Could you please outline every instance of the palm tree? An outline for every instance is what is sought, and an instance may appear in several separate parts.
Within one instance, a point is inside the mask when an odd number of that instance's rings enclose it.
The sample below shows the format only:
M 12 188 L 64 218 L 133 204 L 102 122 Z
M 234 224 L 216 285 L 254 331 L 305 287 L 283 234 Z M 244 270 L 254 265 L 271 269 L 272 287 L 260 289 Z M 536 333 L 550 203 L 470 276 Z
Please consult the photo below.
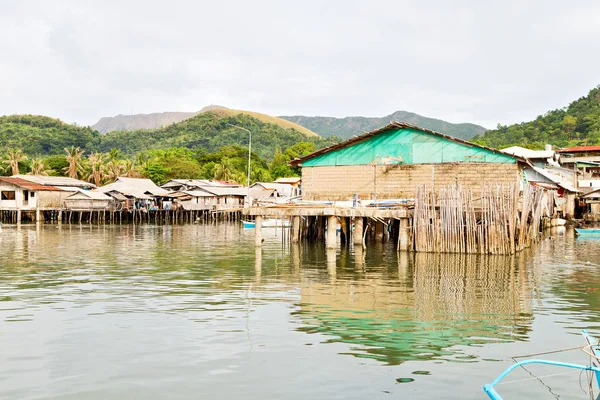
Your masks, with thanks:
M 90 174 L 88 177 L 88 181 L 93 183 L 99 187 L 104 179 L 105 175 L 104 155 L 101 153 L 93 153 L 88 157 L 88 162 L 90 169 Z
M 31 170 L 29 173 L 29 175 L 47 176 L 49 171 L 46 167 L 43 160 L 40 158 L 33 158 L 31 164 Z
M 118 177 L 123 175 L 124 170 L 123 165 L 120 161 L 115 160 L 111 160 L 106 164 L 105 168 L 106 170 L 106 174 L 110 180 L 115 181 Z
M 86 150 L 82 150 L 78 147 L 71 146 L 71 148 L 63 148 L 67 154 L 66 159 L 69 164 L 69 166 L 65 169 L 69 177 L 77 179 L 78 173 L 83 170 L 82 157 Z
M 107 154 L 107 158 L 109 162 L 112 161 L 116 161 L 120 160 L 121 153 L 119 149 L 115 148 L 111 148 L 109 152 Z
M 9 167 L 12 168 L 12 175 L 19 175 L 19 162 L 26 160 L 27 156 L 23 153 L 21 149 L 12 149 L 7 151 L 6 157 Z
M 214 179 L 218 180 L 227 181 L 231 181 L 234 177 L 236 172 L 230 158 L 225 157 L 221 159 L 221 163 L 215 165 L 214 170 Z
M 123 168 L 123 172 L 126 177 L 135 178 L 140 177 L 135 161 L 131 160 L 127 160 L 122 164 Z

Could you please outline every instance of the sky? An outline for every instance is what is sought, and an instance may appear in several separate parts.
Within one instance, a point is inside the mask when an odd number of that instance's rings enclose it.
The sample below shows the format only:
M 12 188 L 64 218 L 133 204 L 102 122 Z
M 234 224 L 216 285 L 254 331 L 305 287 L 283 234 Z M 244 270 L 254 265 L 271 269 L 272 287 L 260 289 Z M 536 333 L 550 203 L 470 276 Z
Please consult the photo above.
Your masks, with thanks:
M 32 1 L 3 2 L 0 17 L 0 114 L 40 114 L 87 126 L 104 116 L 170 111 L 195 111 L 212 104 L 276 115 L 385 116 L 399 109 L 453 122 L 473 122 L 493 129 L 498 123 L 507 124 L 531 120 L 549 110 L 564 107 L 600 84 L 600 51 L 600 2 L 583 0 L 575 2 L 553 1 L 332 1 L 123 1 Z

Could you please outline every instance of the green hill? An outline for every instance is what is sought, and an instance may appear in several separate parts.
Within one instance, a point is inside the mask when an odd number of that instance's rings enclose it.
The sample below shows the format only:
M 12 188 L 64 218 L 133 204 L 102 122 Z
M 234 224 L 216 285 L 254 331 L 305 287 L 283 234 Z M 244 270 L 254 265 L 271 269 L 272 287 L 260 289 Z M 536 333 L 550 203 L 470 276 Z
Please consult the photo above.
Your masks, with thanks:
M 65 147 L 75 146 L 87 149 L 93 149 L 97 147 L 100 141 L 99 133 L 87 127 L 82 127 L 71 125 L 50 117 L 31 115 L 12 115 L 8 116 L 0 116 L 0 150 L 5 150 L 11 148 L 21 148 L 26 154 L 35 155 L 63 154 Z
M 282 116 L 281 118 L 297 123 L 325 137 L 331 135 L 346 139 L 364 132 L 371 131 L 384 126 L 393 121 L 404 122 L 459 138 L 468 140 L 475 136 L 485 132 L 485 128 L 481 126 L 469 123 L 454 124 L 442 120 L 424 117 L 414 113 L 403 111 L 398 111 L 394 113 L 383 117 L 369 118 L 371 117 L 348 117 L 344 118 L 326 117 L 288 116 Z
M 473 138 L 473 140 L 491 147 L 500 148 L 516 145 L 532 148 L 543 148 L 544 144 L 550 144 L 560 147 L 567 147 L 579 145 L 600 145 L 600 86 L 590 90 L 587 96 L 582 97 L 570 103 L 567 107 L 550 111 L 532 121 L 506 126 L 498 125 L 497 129 L 488 131 L 484 134 Z
M 205 112 L 180 122 L 155 130 L 115 131 L 102 136 L 98 150 L 105 152 L 113 148 L 117 148 L 129 154 L 147 150 L 181 147 L 193 149 L 205 149 L 209 152 L 217 151 L 221 146 L 234 145 L 248 146 L 248 132 L 230 125 L 240 126 L 252 132 L 252 150 L 261 157 L 271 159 L 277 147 L 284 149 L 300 142 L 313 142 L 318 147 L 322 147 L 333 142 L 317 135 L 309 136 L 292 128 L 284 128 L 278 125 L 263 122 L 253 116 L 243 113 L 231 115 L 217 110 Z

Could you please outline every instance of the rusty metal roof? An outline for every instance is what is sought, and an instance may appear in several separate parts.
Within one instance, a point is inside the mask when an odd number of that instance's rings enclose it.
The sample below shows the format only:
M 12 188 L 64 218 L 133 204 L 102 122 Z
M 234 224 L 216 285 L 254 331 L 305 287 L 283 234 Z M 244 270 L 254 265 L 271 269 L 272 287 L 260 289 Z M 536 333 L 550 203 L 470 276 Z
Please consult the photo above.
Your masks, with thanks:
M 52 186 L 48 186 L 44 185 L 34 182 L 19 178 L 13 177 L 0 177 L 0 182 L 6 182 L 22 188 L 32 191 L 63 191 L 62 189 Z
M 570 153 L 591 152 L 599 152 L 600 150 L 600 146 L 579 146 L 577 147 L 565 148 L 557 150 L 556 152 L 561 153 Z

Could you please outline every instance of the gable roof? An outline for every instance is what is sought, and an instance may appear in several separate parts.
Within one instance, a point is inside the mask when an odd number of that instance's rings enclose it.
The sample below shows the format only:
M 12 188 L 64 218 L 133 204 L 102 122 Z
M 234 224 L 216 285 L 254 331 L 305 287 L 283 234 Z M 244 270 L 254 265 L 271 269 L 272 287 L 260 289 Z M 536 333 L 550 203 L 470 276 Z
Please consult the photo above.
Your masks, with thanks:
M 30 175 L 24 175 L 20 174 L 18 175 L 14 175 L 13 177 L 37 183 L 41 185 L 48 186 L 80 187 L 89 187 L 94 188 L 97 186 L 91 183 L 72 178 L 66 177 L 52 176 Z
M 214 187 L 238 187 L 243 186 L 237 183 L 217 180 L 197 179 L 173 179 L 161 185 L 162 188 L 169 188 L 182 186 L 199 187 L 209 186 Z
M 529 161 L 521 157 L 503 153 L 501 151 L 453 137 L 448 135 L 423 128 L 402 122 L 391 122 L 391 123 L 379 129 L 369 132 L 367 132 L 336 144 L 322 149 L 303 157 L 292 160 L 289 164 L 293 166 L 302 166 L 302 162 L 330 152 L 351 146 L 369 139 L 380 134 L 391 130 L 404 129 L 411 129 L 419 131 L 442 138 L 457 143 L 470 147 L 474 147 L 486 150 L 490 152 L 504 156 L 511 157 L 521 162 L 531 165 Z
M 72 194 L 67 197 L 67 199 L 74 199 L 84 197 L 93 200 L 111 200 L 112 198 L 101 192 L 94 190 L 93 191 L 87 190 L 78 190 Z
M 119 177 L 115 182 L 97 189 L 99 191 L 103 193 L 114 191 L 133 197 L 140 199 L 149 199 L 147 192 L 154 196 L 159 196 L 168 197 L 172 192 L 159 187 L 151 179 Z
M 29 181 L 18 177 L 0 177 L 0 182 L 5 182 L 27 190 L 34 191 L 62 191 L 61 189 L 53 186 L 42 185 L 38 183 Z

